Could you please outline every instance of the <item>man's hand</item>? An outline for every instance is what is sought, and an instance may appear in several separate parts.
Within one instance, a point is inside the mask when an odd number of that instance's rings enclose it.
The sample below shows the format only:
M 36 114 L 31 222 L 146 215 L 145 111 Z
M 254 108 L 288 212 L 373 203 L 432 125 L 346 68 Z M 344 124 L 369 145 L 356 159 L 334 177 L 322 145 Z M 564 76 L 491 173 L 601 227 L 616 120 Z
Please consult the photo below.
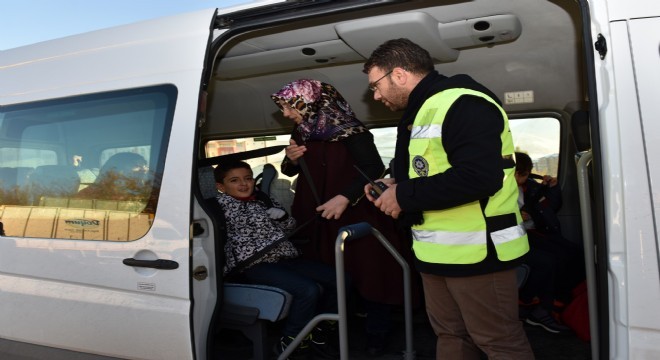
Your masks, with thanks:
M 382 193 L 378 198 L 373 201 L 375 206 L 379 208 L 383 212 L 387 215 L 395 219 L 398 218 L 402 210 L 399 205 L 396 196 L 396 190 L 397 184 L 392 182 L 393 183 L 389 184 L 389 188 Z
M 285 152 L 286 156 L 290 161 L 293 165 L 298 165 L 298 159 L 303 156 L 305 151 L 306 151 L 306 147 L 304 145 L 300 146 L 299 147 L 295 141 L 296 140 L 290 139 L 289 141 L 290 145 L 285 148 Z
M 336 195 L 336 196 L 316 208 L 316 211 L 320 213 L 323 218 L 328 219 L 339 219 L 343 213 L 350 203 L 349 199 L 342 195 Z
M 364 191 L 366 196 L 369 201 L 374 202 L 375 198 L 374 197 L 370 195 L 370 192 L 373 187 L 371 183 L 367 183 L 364 187 Z M 395 183 L 395 179 L 393 178 L 387 178 L 383 179 L 378 179 L 373 182 L 377 182 L 379 181 L 383 183 L 389 187 L 390 186 Z
M 542 185 L 548 185 L 549 187 L 553 187 L 557 185 L 558 181 L 557 182 L 557 178 L 547 175 L 545 175 L 543 176 Z

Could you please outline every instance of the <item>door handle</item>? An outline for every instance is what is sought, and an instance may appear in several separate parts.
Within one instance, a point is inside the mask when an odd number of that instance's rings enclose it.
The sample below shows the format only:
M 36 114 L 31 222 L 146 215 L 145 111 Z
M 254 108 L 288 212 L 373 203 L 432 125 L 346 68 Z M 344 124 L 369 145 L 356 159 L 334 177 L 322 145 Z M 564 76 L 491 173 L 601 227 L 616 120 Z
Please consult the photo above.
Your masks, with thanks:
M 137 267 L 143 267 L 159 269 L 166 270 L 170 270 L 177 269 L 180 265 L 175 261 L 162 259 L 150 260 L 140 260 L 132 258 L 127 258 L 123 260 L 123 264 L 130 266 Z

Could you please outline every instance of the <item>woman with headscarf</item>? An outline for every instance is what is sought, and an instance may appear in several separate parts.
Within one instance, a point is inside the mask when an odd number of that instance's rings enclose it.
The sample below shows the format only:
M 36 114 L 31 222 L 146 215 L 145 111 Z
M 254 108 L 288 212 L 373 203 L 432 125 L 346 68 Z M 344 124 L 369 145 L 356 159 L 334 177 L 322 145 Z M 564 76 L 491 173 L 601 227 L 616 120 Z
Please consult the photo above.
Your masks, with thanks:
M 311 240 L 301 245 L 304 256 L 334 265 L 334 245 L 340 227 L 361 222 L 367 222 L 382 233 L 404 258 L 411 259 L 411 244 L 408 236 L 396 227 L 392 219 L 386 216 L 364 198 L 364 189 L 367 180 L 359 174 L 356 166 L 372 179 L 383 178 L 384 166 L 375 145 L 373 136 L 356 116 L 347 102 L 332 85 L 315 80 L 301 79 L 288 84 L 270 96 L 286 118 L 293 120 L 296 124 L 281 167 L 282 173 L 291 176 L 298 175 L 292 207 L 292 214 L 300 225 L 320 214 L 320 218 L 298 231 L 297 236 Z M 345 266 L 352 283 L 365 302 L 367 313 L 367 351 L 372 355 L 379 355 L 385 350 L 386 335 L 389 330 L 391 305 L 403 304 L 403 279 L 401 267 L 373 235 L 347 243 L 344 253 Z M 304 163 L 308 169 L 312 183 L 303 173 Z M 317 192 L 319 203 L 314 199 Z

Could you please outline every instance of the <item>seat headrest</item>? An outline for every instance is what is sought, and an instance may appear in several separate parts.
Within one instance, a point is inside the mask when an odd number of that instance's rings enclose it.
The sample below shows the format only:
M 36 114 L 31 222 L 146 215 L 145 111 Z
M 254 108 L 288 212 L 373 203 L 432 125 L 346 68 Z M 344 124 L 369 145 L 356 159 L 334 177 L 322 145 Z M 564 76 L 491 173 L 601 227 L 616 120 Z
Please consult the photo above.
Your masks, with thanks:
M 66 165 L 44 165 L 36 167 L 34 171 L 30 174 L 28 182 L 30 191 L 34 200 L 37 201 L 41 196 L 58 197 L 68 197 L 77 193 L 80 183 L 80 179 L 74 167 Z
M 215 198 L 218 194 L 212 166 L 206 166 L 199 168 L 198 173 L 200 186 L 200 190 L 204 199 L 208 199 Z
M 577 110 L 571 117 L 571 127 L 576 147 L 579 153 L 580 152 L 588 150 L 591 148 L 590 127 L 589 115 L 588 111 L 584 110 Z

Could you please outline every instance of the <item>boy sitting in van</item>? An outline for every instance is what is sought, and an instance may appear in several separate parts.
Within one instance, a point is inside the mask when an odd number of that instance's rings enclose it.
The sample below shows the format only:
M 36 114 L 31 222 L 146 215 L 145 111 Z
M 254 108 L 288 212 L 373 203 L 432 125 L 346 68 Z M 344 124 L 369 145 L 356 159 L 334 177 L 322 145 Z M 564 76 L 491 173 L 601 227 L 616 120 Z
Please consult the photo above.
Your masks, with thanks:
M 287 238 L 287 234 L 294 229 L 296 222 L 277 201 L 255 188 L 255 181 L 250 165 L 242 161 L 234 161 L 218 165 L 214 171 L 214 175 L 219 193 L 217 198 L 224 211 L 227 225 L 227 242 L 225 246 L 226 261 L 223 271 L 224 275 L 243 282 L 273 286 L 289 292 L 293 297 L 288 316 L 284 321 L 281 340 L 276 347 L 276 353 L 281 354 L 294 338 L 315 315 L 322 312 L 337 313 L 336 277 L 334 268 L 321 263 L 299 258 L 300 252 Z M 328 345 L 327 340 L 334 324 L 323 322 L 305 338 L 288 359 L 308 359 L 311 355 L 310 348 L 326 356 L 335 357 L 339 353 Z

